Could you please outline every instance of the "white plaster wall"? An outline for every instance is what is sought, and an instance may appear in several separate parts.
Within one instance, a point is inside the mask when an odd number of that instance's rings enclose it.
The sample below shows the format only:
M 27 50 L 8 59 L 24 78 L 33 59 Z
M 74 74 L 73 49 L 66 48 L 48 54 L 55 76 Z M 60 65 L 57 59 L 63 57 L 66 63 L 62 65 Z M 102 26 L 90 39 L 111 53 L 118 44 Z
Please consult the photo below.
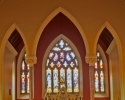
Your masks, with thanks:
M 12 77 L 13 73 L 12 75 L 13 62 L 15 58 L 15 57 L 10 50 L 6 47 L 5 49 L 4 58 L 4 65 L 3 74 L 4 72 L 3 79 L 3 99 L 6 100 L 12 100 Z M 9 89 L 11 89 L 11 95 L 9 95 Z
M 113 67 L 111 68 L 110 69 L 110 73 L 111 71 L 110 76 L 112 76 L 112 80 L 110 80 L 112 84 L 110 84 L 110 87 L 113 91 L 110 92 L 112 96 L 112 100 L 120 100 L 120 86 L 119 71 L 119 59 L 118 52 L 116 44 L 115 46 L 109 55 L 109 60 L 110 58 L 111 63 L 110 67 Z

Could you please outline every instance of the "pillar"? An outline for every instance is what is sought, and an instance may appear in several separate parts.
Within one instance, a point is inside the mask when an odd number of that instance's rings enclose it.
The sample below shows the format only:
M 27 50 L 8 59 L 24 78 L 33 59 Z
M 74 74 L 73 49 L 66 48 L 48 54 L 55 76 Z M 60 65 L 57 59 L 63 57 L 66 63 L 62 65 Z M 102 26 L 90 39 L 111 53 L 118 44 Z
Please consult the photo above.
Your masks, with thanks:
M 37 60 L 35 56 L 27 56 L 25 59 L 25 60 L 27 64 L 28 66 L 29 64 L 29 77 L 30 75 L 29 80 L 29 100 L 33 100 L 33 68 L 35 63 L 36 65 Z
M 90 100 L 94 100 L 94 95 L 95 91 L 94 86 L 94 70 L 95 62 L 97 61 L 97 57 L 95 56 L 87 56 L 86 59 L 86 61 L 89 65 L 89 72 L 90 86 Z

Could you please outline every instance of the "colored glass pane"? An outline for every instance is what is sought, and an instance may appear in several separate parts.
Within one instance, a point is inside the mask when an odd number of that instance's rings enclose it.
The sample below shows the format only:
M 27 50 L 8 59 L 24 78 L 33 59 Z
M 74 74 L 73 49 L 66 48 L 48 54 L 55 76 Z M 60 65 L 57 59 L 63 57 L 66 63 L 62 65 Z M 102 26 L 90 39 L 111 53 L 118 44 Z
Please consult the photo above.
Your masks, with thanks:
M 24 59 L 25 59 L 26 55 L 25 53 L 22 60 L 21 71 L 21 94 L 24 94 L 29 93 L 29 65 L 27 65 Z
M 53 50 L 56 51 L 60 51 L 60 48 L 56 47 L 54 47 Z
M 102 70 L 100 73 L 100 91 L 103 92 L 104 92 L 104 75 Z
M 63 49 L 64 43 L 64 41 L 62 40 L 60 40 L 59 44 L 61 49 L 62 47 Z
M 62 67 L 60 70 L 60 85 L 61 89 L 63 87 L 65 87 L 65 71 Z
M 95 64 L 95 68 L 97 68 L 97 61 Z
M 53 88 L 54 88 L 53 92 L 56 93 L 58 92 L 58 71 L 56 67 L 53 71 Z
M 53 59 L 53 61 L 57 61 L 58 60 L 58 56 L 56 52 Z
M 63 65 L 66 67 L 68 66 L 68 63 L 65 61 Z
M 22 91 L 21 89 L 21 93 L 25 93 L 25 87 L 26 89 L 25 85 L 26 87 L 25 80 L 25 76 L 24 71 L 21 76 L 21 83 L 22 81 L 21 87 Z
M 103 68 L 102 58 L 101 60 L 100 58 L 100 68 Z
M 98 92 L 99 92 L 99 82 L 98 73 L 99 72 L 95 71 L 95 91 Z
M 75 57 L 75 54 L 72 52 L 70 54 L 74 60 Z
M 47 59 L 46 67 L 47 65 L 48 67 L 49 61 L 49 59 Z
M 25 65 L 23 60 L 22 62 L 22 70 L 26 69 L 25 68 Z
M 95 74 L 94 72 L 95 76 L 95 92 L 99 92 L 97 93 L 101 92 L 104 92 L 105 89 L 104 84 L 104 70 L 103 61 L 101 55 L 99 51 L 97 51 L 97 62 L 95 64 Z
M 76 67 L 73 71 L 73 81 L 74 85 L 73 83 L 74 87 L 74 92 L 79 92 L 79 88 L 78 79 L 78 69 Z
M 74 62 L 71 62 L 70 65 L 72 67 L 75 65 Z
M 69 67 L 67 70 L 67 92 L 72 92 L 72 78 L 71 69 Z
M 52 81 L 51 77 L 52 75 L 51 74 L 51 70 L 48 68 L 46 72 L 46 80 L 47 92 L 50 93 L 52 92 L 52 88 L 51 81 Z
M 63 50 L 68 51 L 72 49 L 69 47 L 65 47 Z
M 71 61 L 71 58 L 68 52 L 66 55 L 66 57 L 67 61 Z
M 27 78 L 27 93 L 29 93 L 29 73 L 28 71 Z
M 50 80 L 52 81 L 48 81 L 47 76 L 46 79 L 47 87 L 46 87 L 48 91 L 52 93 L 56 93 L 58 92 L 60 88 L 65 87 L 67 90 L 67 92 L 78 92 L 79 90 L 79 86 L 78 81 L 79 83 L 78 72 L 78 62 L 77 57 L 71 47 L 62 39 L 58 41 L 51 50 L 46 60 L 46 75 L 48 75 L 50 74 L 51 79 L 50 77 Z M 52 71 L 51 72 L 47 72 L 48 68 L 50 68 L 48 69 Z M 48 82 L 50 86 L 48 88 Z

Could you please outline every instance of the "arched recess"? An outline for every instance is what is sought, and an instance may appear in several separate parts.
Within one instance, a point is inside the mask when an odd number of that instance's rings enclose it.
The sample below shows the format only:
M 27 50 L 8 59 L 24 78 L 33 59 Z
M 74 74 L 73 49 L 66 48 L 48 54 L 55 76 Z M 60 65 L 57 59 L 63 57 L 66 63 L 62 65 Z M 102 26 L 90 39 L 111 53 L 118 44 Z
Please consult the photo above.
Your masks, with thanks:
M 81 70 L 83 70 L 82 66 L 82 62 L 81 57 L 79 53 L 79 52 L 76 47 L 67 37 L 62 34 L 59 35 L 59 36 L 54 39 L 48 47 L 45 53 L 43 58 L 42 65 L 43 66 L 42 69 L 42 76 L 45 76 L 45 67 L 44 67 L 46 64 L 46 60 L 48 55 L 50 51 L 57 42 L 58 41 L 62 38 L 63 39 L 68 43 L 75 53 L 77 57 L 79 65 L 79 71 L 80 85 L 80 93 L 83 98 L 83 77 L 82 79 L 83 75 L 83 71 Z M 45 93 L 46 92 L 45 89 L 45 81 L 42 83 L 42 92 L 43 90 L 42 94 L 42 98 L 44 99 Z M 45 78 L 46 77 L 42 77 L 42 80 L 45 80 Z
M 90 54 L 89 53 L 89 48 L 87 39 L 85 34 L 82 28 L 76 19 L 67 11 L 63 8 L 61 7 L 58 8 L 49 15 L 42 24 L 39 29 L 36 35 L 33 46 L 33 52 L 31 53 L 36 54 L 36 51 L 39 39 L 44 29 L 47 25 L 57 14 L 61 12 L 62 13 L 68 18 L 71 20 L 71 23 L 72 21 L 75 26 L 76 26 L 80 33 L 82 37 L 85 44 L 86 51 L 86 55 Z
M 108 82 L 109 84 L 108 77 L 108 64 L 106 56 L 102 48 L 98 43 L 97 46 L 98 47 L 96 47 L 98 51 L 99 51 L 101 56 L 103 60 L 104 66 L 104 71 L 105 83 L 104 81 L 105 85 L 105 93 L 95 93 L 94 97 L 97 98 L 102 98 L 109 97 L 109 87 Z
M 113 37 L 116 42 L 116 44 L 118 51 L 119 59 L 119 63 L 120 73 L 119 71 L 120 75 L 120 85 L 121 87 L 120 88 L 121 92 L 120 90 L 121 95 L 120 96 L 121 100 L 124 100 L 124 96 L 123 85 L 123 71 L 122 73 L 123 69 L 123 65 L 122 52 L 122 48 L 120 40 L 118 35 L 117 34 L 117 33 L 110 24 L 106 21 L 99 30 L 95 39 L 94 48 L 93 49 L 93 53 L 94 51 L 96 55 L 96 50 L 97 44 L 99 37 L 104 29 L 105 28 L 107 28 L 109 30 Z
M 4 62 L 3 64 L 4 60 L 3 62 L 4 53 L 7 41 L 8 41 L 8 39 L 12 33 L 15 29 L 18 31 L 22 38 L 25 45 L 26 51 L 28 51 L 27 43 L 25 38 L 23 34 L 24 34 L 18 26 L 14 23 L 7 31 L 4 36 L 0 47 L 0 56 L 1 54 L 0 59 L 0 66 L 1 64 L 0 71 L 0 99 L 3 100 L 3 85 L 2 80 L 3 82 L 2 76 L 4 72 L 2 71 L 3 69 L 2 65 L 3 66 L 4 66 Z

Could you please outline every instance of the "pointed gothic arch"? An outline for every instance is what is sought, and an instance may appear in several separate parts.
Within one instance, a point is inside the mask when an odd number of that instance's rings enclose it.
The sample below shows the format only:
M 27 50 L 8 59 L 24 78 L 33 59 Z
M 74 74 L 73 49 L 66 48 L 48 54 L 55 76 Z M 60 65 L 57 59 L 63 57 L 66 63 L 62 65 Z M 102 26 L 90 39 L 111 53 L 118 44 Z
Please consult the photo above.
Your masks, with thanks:
M 114 38 L 114 39 L 116 42 L 117 50 L 118 48 L 119 61 L 120 75 L 120 85 L 121 87 L 120 88 L 121 92 L 120 90 L 121 96 L 119 97 L 124 98 L 123 85 L 123 74 L 122 69 L 123 71 L 123 66 L 122 61 L 123 63 L 122 52 L 122 46 L 118 35 L 117 34 L 117 33 L 111 25 L 106 21 L 99 30 L 95 39 L 94 48 L 93 46 L 93 51 L 96 55 L 96 48 L 99 37 L 104 29 L 105 28 L 107 28 L 110 32 Z
M 71 22 L 74 22 L 72 23 L 76 26 L 80 33 L 82 37 L 85 44 L 86 51 L 86 55 L 90 54 L 89 53 L 89 48 L 87 39 L 85 34 L 82 28 L 76 19 L 67 11 L 63 8 L 61 7 L 58 8 L 49 15 L 44 21 L 40 27 L 36 35 L 33 46 L 33 54 L 36 54 L 36 50 L 38 43 L 40 37 L 44 29 L 47 25 L 57 14 L 61 12 L 63 14 L 68 18 L 69 18 Z
M 44 55 L 42 63 L 42 76 L 45 76 L 45 67 L 46 63 L 45 65 L 47 57 L 50 51 L 53 47 L 53 44 L 54 46 L 57 42 L 58 41 L 62 38 L 63 39 L 68 43 L 73 50 L 76 55 L 77 53 L 77 58 L 79 65 L 79 74 L 80 72 L 79 76 L 80 80 L 79 78 L 80 84 L 80 94 L 83 94 L 83 81 L 82 77 L 83 77 L 82 65 L 82 61 L 79 53 L 76 47 L 67 37 L 62 34 L 61 34 L 53 40 L 48 47 Z M 45 89 L 45 81 L 42 83 L 42 98 L 44 98 L 46 90 Z M 42 80 L 45 80 L 45 78 L 46 77 L 42 77 Z
M 5 47 L 4 47 L 9 37 L 15 29 L 18 31 L 21 37 L 22 38 L 25 45 L 26 50 L 28 53 L 28 48 L 26 40 L 24 34 L 20 28 L 14 23 L 7 31 L 5 34 L 5 36 L 3 38 L 1 45 L 1 51 L 3 54 L 4 50 Z
M 104 93 L 100 93 L 99 91 L 99 93 L 95 93 L 94 96 L 98 98 L 99 97 L 109 97 L 109 87 L 108 82 L 109 84 L 108 79 L 108 62 L 105 54 L 101 46 L 98 44 L 96 48 L 97 50 L 98 52 L 99 50 L 99 54 L 100 54 L 103 61 L 104 69 L 104 90 L 105 92 Z
M 28 51 L 27 48 L 28 50 L 27 45 L 27 43 L 25 38 L 23 34 L 24 34 L 20 28 L 14 23 L 7 31 L 4 36 L 0 47 L 0 54 L 1 52 L 0 56 L 1 54 L 0 59 L 0 66 L 1 64 L 0 71 L 0 84 L 1 82 L 0 87 L 0 99 L 3 99 L 3 89 L 2 76 L 4 72 L 1 70 L 3 70 L 2 66 L 4 66 L 3 60 L 4 54 L 5 49 L 7 41 L 8 41 L 8 39 L 12 33 L 15 29 L 18 31 L 22 38 L 25 45 L 26 51 Z

